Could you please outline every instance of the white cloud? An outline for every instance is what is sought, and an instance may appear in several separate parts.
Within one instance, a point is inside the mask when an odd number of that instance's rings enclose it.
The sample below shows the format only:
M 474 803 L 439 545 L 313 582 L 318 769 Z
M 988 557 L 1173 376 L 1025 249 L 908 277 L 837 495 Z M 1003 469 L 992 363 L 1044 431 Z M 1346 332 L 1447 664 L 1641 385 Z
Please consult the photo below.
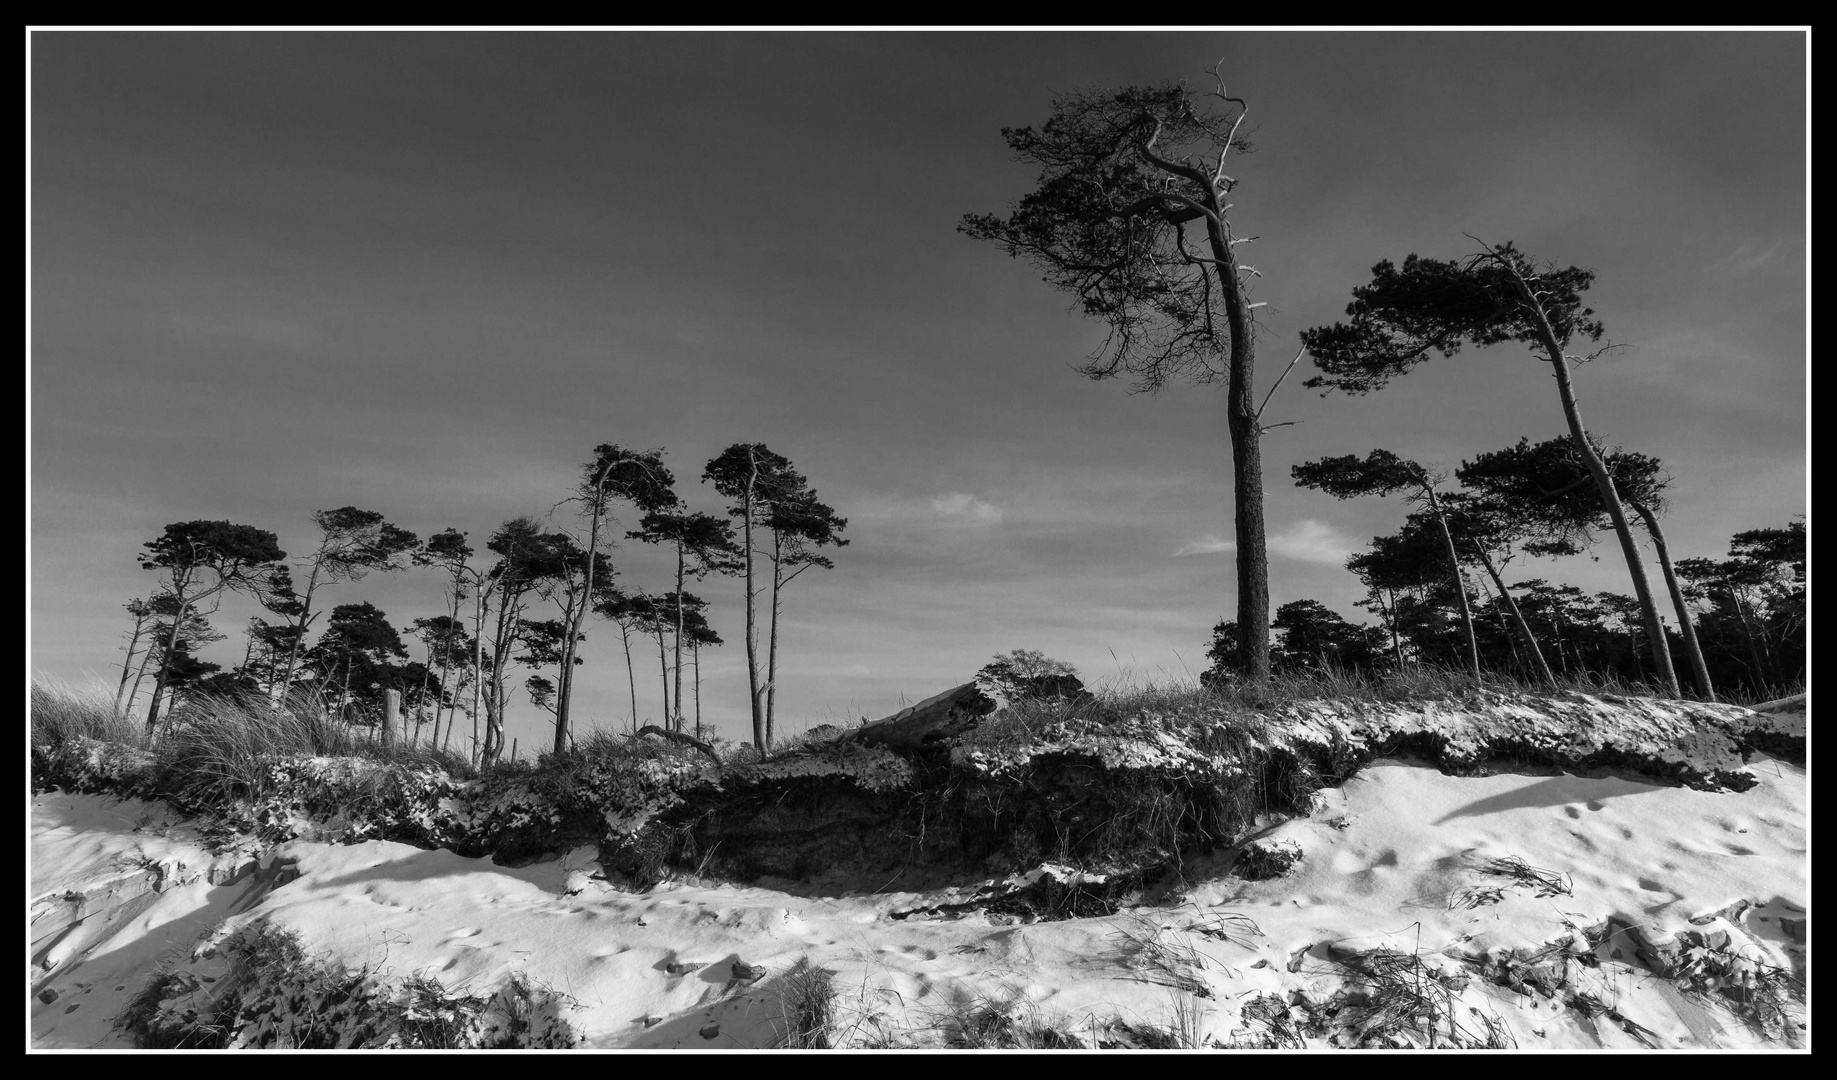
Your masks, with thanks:
M 1173 557 L 1179 557 L 1202 554 L 1207 554 L 1236 551 L 1235 541 L 1223 539 L 1213 534 L 1208 534 L 1199 540 L 1186 542 L 1174 553 Z
M 1270 553 L 1295 560 L 1340 566 L 1356 549 L 1350 540 L 1327 524 L 1314 519 L 1304 519 L 1287 528 L 1267 535 L 1266 542 Z M 1235 552 L 1236 542 L 1211 534 L 1207 534 L 1200 539 L 1183 544 L 1172 557 Z
M 999 525 L 1003 517 L 1002 509 L 966 493 L 950 492 L 932 497 L 930 507 L 932 514 L 940 520 L 978 526 Z
M 1340 566 L 1354 553 L 1355 547 L 1352 541 L 1325 523 L 1315 519 L 1302 519 L 1291 526 L 1267 537 L 1267 544 L 1270 552 L 1295 560 Z
M 1765 245 L 1756 238 L 1745 239 L 1731 255 L 1730 262 L 1735 273 L 1740 274 L 1750 273 L 1766 263 L 1780 250 L 1784 242 L 1783 236 L 1776 234 L 1771 243 Z

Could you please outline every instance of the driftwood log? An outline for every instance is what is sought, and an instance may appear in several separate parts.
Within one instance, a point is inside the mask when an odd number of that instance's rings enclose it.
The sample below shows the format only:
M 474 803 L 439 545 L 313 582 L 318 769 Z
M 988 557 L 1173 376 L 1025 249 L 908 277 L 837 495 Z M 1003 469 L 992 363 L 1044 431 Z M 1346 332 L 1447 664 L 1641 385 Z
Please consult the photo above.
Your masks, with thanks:
M 929 749 L 971 730 L 989 716 L 1020 701 L 1057 701 L 1070 706 L 1091 700 L 1092 696 L 1074 675 L 1062 674 L 1005 678 L 986 669 L 976 679 L 919 702 L 891 716 L 850 731 L 841 738 L 906 751 Z
M 1793 711 L 1803 711 L 1807 709 L 1806 701 L 1808 696 L 1804 694 L 1799 694 L 1784 698 L 1766 702 L 1748 707 L 1755 712 L 1767 713 Z
M 852 730 L 845 735 L 844 739 L 906 751 L 926 749 L 967 731 L 997 709 L 1001 703 L 976 682 L 972 681 L 924 700 L 893 715 Z
M 631 737 L 654 735 L 694 748 L 707 756 L 717 765 L 722 764 L 721 760 L 712 746 L 683 732 L 671 731 L 655 725 L 647 725 L 640 728 Z

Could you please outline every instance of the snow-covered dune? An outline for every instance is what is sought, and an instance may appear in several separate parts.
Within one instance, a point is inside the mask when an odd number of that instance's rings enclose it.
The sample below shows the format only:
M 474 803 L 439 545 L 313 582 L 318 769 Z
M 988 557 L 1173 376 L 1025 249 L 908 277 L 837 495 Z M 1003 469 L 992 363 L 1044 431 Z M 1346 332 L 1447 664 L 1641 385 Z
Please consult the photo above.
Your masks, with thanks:
M 572 1039 L 593 1048 L 728 1048 L 778 1045 L 809 996 L 810 970 L 829 972 L 825 1040 L 844 1045 L 1354 1045 L 1440 1041 L 1539 1048 L 1804 1046 L 1808 1033 L 1790 987 L 1806 978 L 1809 794 L 1803 768 L 1760 756 L 1742 768 L 1754 781 L 1746 791 L 1704 791 L 1604 776 L 1498 774 L 1454 777 L 1421 764 L 1382 758 L 1315 799 L 1315 811 L 1175 874 L 1114 915 L 1047 921 L 976 902 L 979 881 L 922 893 L 893 891 L 896 882 L 741 887 L 681 877 L 644 893 L 619 892 L 598 875 L 593 848 L 519 868 L 381 840 L 342 845 L 295 840 L 254 856 L 215 857 L 162 807 L 92 795 L 40 794 L 32 802 L 31 1044 L 35 1049 L 132 1046 L 110 1023 L 159 968 L 193 975 L 189 1001 L 205 1008 L 239 937 L 258 925 L 295 934 L 304 957 L 366 973 L 384 987 L 418 975 L 454 992 L 489 993 L 515 975 L 554 998 Z M 1248 881 L 1246 861 L 1268 857 L 1285 872 Z M 147 888 L 106 886 L 140 874 Z

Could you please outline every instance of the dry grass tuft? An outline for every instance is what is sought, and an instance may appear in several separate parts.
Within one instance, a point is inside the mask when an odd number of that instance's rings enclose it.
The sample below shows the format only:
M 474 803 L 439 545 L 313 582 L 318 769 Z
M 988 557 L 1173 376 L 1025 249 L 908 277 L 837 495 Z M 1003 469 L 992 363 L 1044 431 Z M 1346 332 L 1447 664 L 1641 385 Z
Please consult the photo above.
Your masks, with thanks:
M 1474 1008 L 1459 1006 L 1455 994 L 1467 984 L 1464 976 L 1450 976 L 1425 964 L 1419 954 L 1386 949 L 1346 953 L 1329 949 L 1330 958 L 1350 972 L 1349 990 L 1338 1018 L 1342 1030 L 1334 1038 L 1339 1044 L 1364 1048 L 1493 1049 L 1516 1046 L 1503 1022 Z
M 803 1049 L 829 1049 L 833 1047 L 832 1030 L 836 1022 L 836 995 L 832 972 L 812 966 L 807 957 L 799 959 L 777 984 L 776 988 L 785 1029 L 777 1044 L 780 1048 Z
M 112 694 L 98 682 L 78 687 L 57 678 L 34 678 L 29 693 L 30 739 L 33 746 L 52 752 L 79 738 L 120 744 L 144 750 L 147 743 L 144 726 L 117 711 Z
M 1450 909 L 1474 908 L 1500 902 L 1507 888 L 1518 887 L 1531 889 L 1536 897 L 1542 898 L 1560 895 L 1572 895 L 1572 881 L 1569 875 L 1532 866 L 1514 855 L 1488 860 L 1472 871 L 1478 874 L 1509 879 L 1512 884 L 1469 886 L 1458 890 L 1450 896 L 1448 903 Z

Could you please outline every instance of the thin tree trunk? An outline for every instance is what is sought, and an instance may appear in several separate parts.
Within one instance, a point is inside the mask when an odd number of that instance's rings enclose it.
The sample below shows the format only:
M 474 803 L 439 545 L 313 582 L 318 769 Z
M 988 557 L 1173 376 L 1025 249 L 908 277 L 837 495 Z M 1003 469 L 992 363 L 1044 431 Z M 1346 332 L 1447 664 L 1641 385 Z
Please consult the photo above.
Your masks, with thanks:
M 695 736 L 698 740 L 703 740 L 703 735 L 700 702 L 700 686 L 701 680 L 699 666 L 699 643 L 692 643 L 692 661 L 694 668 Z
M 778 638 L 778 621 L 780 610 L 781 571 L 783 554 L 780 533 L 773 529 L 773 580 L 770 609 L 766 690 L 766 737 L 769 745 L 775 738 L 776 657 Z
M 1573 441 L 1595 481 L 1604 506 L 1620 541 L 1650 640 L 1662 691 L 1674 698 L 1680 696 L 1680 689 L 1644 567 L 1620 498 L 1606 465 L 1590 443 L 1580 415 L 1567 360 L 1544 310 L 1530 286 L 1510 264 L 1506 263 L 1528 308 L 1534 315 L 1540 337 L 1558 385 L 1559 397 Z
M 448 714 L 447 723 L 449 732 L 452 724 L 452 714 L 457 710 L 457 703 L 448 706 L 448 678 L 452 655 L 451 629 L 459 626 L 458 616 L 461 604 L 462 585 L 460 571 L 456 568 L 454 575 L 448 639 L 444 644 L 442 652 L 441 699 L 436 708 L 432 746 L 437 749 L 439 745 L 439 735 L 441 728 L 441 714 L 444 710 Z
M 754 569 L 752 532 L 753 528 L 755 489 L 758 478 L 758 462 L 749 446 L 749 475 L 742 502 L 745 557 L 745 637 L 749 678 L 749 695 L 755 751 L 763 755 L 768 745 L 759 675 L 756 636 Z
M 291 684 L 292 675 L 296 667 L 300 647 L 303 642 L 311 616 L 311 604 L 316 587 L 321 564 L 316 560 L 309 576 L 308 587 L 301 600 L 301 610 L 296 618 L 294 632 L 290 637 L 288 660 L 283 671 L 281 684 L 283 689 Z
M 156 641 L 150 637 L 147 646 L 141 653 L 141 660 L 135 671 L 133 681 L 125 702 L 119 706 L 119 711 L 124 717 L 130 714 L 135 700 L 138 694 L 138 689 L 142 682 L 147 668 L 152 658 Z M 154 628 L 149 628 L 150 635 Z
M 1678 620 L 1680 632 L 1698 691 L 1705 700 L 1712 702 L 1717 700 L 1688 606 L 1668 553 L 1668 548 L 1656 515 L 1646 504 L 1630 498 L 1627 502 L 1639 516 L 1653 542 L 1663 577 Z
M 1480 661 L 1465 582 L 1461 573 L 1458 556 L 1446 518 L 1432 486 L 1425 484 L 1424 488 L 1443 537 L 1458 597 L 1463 629 L 1465 634 L 1471 671 L 1476 679 L 1481 678 Z
M 424 667 L 423 683 L 416 713 L 416 721 L 414 733 L 410 741 L 411 747 L 417 744 L 420 729 L 424 721 L 425 713 L 426 692 L 433 659 L 432 654 L 433 648 L 430 642 L 428 646 L 428 662 Z M 443 671 L 441 688 L 443 699 L 445 694 L 444 675 Z M 437 726 L 435 732 L 437 736 Z
M 170 669 L 170 661 L 176 651 L 182 625 L 190 604 L 176 588 L 174 597 L 178 600 L 166 646 L 162 654 L 146 725 L 146 732 L 150 737 L 157 727 L 161 697 L 166 688 Z
M 509 661 L 510 644 L 515 638 L 519 624 L 518 596 L 513 596 L 507 586 L 503 591 L 494 639 L 494 656 L 487 689 L 487 725 L 485 747 L 482 763 L 491 764 L 497 761 L 502 755 L 504 718 L 508 694 L 503 684 L 505 668 Z
M 1401 651 L 1399 635 L 1394 614 L 1395 597 L 1393 592 L 1390 606 L 1386 608 L 1381 590 L 1373 589 L 1373 596 L 1377 601 L 1390 636 L 1393 655 L 1400 672 L 1404 666 L 1404 658 Z
M 685 555 L 683 541 L 679 533 L 676 544 L 678 560 L 676 579 L 674 650 L 674 665 L 675 675 L 674 698 L 677 708 L 670 720 L 672 730 L 680 732 L 684 729 L 684 718 L 682 712 L 683 684 L 682 654 L 685 617 L 684 604 L 685 566 Z
M 571 696 L 576 639 L 591 607 L 599 528 L 604 512 L 604 486 L 613 464 L 608 461 L 595 481 L 588 546 L 585 555 L 583 596 L 578 613 L 570 605 L 564 607 L 564 626 L 566 631 L 562 645 L 562 669 L 559 674 L 555 708 L 556 726 L 554 753 L 559 755 L 566 750 L 569 732 Z
M 1535 662 L 1537 672 L 1547 684 L 1555 685 L 1555 678 L 1516 600 L 1510 592 L 1488 554 L 1476 544 L 1475 549 L 1484 567 L 1496 586 L 1499 594 L 1504 600 L 1519 633 L 1529 647 Z
M 672 715 L 670 693 L 670 675 L 668 663 L 668 653 L 662 626 L 657 624 L 654 633 L 659 649 L 660 670 L 663 699 L 663 714 L 665 725 L 669 724 Z
M 1520 676 L 1528 670 L 1517 647 L 1517 640 L 1498 599 L 1494 597 L 1492 590 L 1482 578 L 1482 589 L 1502 637 L 1506 641 L 1511 658 L 1511 669 L 1515 676 Z
M 150 615 L 136 615 L 132 632 L 123 665 L 122 675 L 118 683 L 117 695 L 115 701 L 115 711 L 119 714 L 123 714 L 123 697 L 131 676 L 131 670 L 136 654 L 140 651 L 139 647 Z
M 482 700 L 484 674 L 482 656 L 483 626 L 487 612 L 487 595 L 482 577 L 475 581 L 476 590 L 472 708 L 471 713 L 471 745 L 468 756 L 470 763 L 476 768 L 479 752 L 479 723 Z M 449 742 L 451 737 L 451 724 L 447 734 Z
M 633 666 L 629 634 L 629 628 L 622 618 L 618 621 L 628 672 L 628 686 L 630 694 L 630 723 L 634 732 L 637 728 L 635 677 Z
M 1762 690 L 1768 685 L 1769 670 L 1759 648 L 1754 630 L 1739 594 L 1733 584 L 1725 582 L 1725 587 L 1742 628 L 1746 645 L 1754 662 L 1755 676 Z

